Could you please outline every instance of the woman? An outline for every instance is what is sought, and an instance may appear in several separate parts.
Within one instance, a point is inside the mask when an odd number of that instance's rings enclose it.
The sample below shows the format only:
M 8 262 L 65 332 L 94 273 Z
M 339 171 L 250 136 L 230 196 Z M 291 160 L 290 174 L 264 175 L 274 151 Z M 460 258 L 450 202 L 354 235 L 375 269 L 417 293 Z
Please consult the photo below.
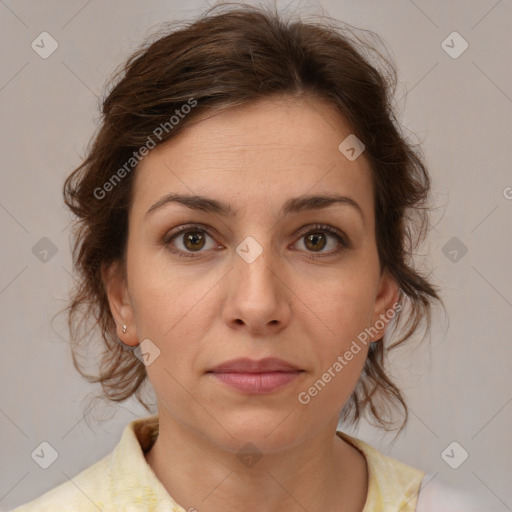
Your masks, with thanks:
M 130 57 L 103 105 L 103 121 L 84 163 L 65 181 L 65 201 L 78 219 L 74 250 L 75 268 L 81 280 L 68 309 L 76 368 L 91 381 L 102 383 L 106 398 L 120 402 L 134 395 L 147 407 L 139 392 L 148 379 L 157 396 L 158 414 L 130 422 L 113 453 L 18 511 L 46 510 L 263 511 L 412 512 L 427 504 L 424 472 L 382 454 L 369 445 L 336 429 L 339 421 L 354 425 L 365 413 L 378 427 L 389 430 L 396 425 L 390 413 L 395 405 L 402 410 L 400 432 L 407 422 L 407 408 L 401 393 L 389 377 L 382 358 L 388 350 L 406 341 L 440 298 L 434 286 L 414 268 L 411 254 L 426 232 L 430 177 L 417 151 L 402 138 L 390 105 L 395 79 L 393 66 L 366 44 L 333 25 L 286 21 L 263 9 L 235 6 L 215 16 L 208 12 L 190 25 L 168 32 Z M 99 376 L 87 375 L 76 357 L 88 328 L 87 319 L 98 325 L 104 347 Z M 400 336 L 391 343 L 389 324 L 401 325 Z M 442 510 L 438 493 L 427 505 Z

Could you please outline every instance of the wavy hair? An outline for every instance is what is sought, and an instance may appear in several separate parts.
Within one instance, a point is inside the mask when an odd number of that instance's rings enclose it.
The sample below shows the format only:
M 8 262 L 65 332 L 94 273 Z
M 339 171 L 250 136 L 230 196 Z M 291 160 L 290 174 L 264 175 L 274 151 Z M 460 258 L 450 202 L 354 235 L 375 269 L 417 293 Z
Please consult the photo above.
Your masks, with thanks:
M 103 398 L 119 403 L 133 396 L 150 412 L 141 392 L 147 376 L 144 364 L 118 339 L 102 278 L 102 268 L 118 261 L 125 264 L 128 214 L 136 165 L 131 173 L 125 166 L 151 138 L 162 144 L 208 114 L 278 95 L 325 100 L 344 117 L 353 132 L 365 145 L 365 156 L 371 167 L 374 186 L 376 238 L 381 271 L 386 269 L 399 286 L 401 310 L 396 314 L 393 332 L 400 331 L 396 340 L 388 336 L 371 345 L 357 385 L 342 411 L 340 419 L 347 423 L 357 423 L 364 413 L 377 428 L 393 430 L 391 408 L 402 409 L 401 431 L 408 420 L 407 405 L 401 392 L 391 379 L 385 358 L 387 352 L 402 344 L 413 335 L 423 321 L 430 331 L 432 302 L 442 301 L 435 286 L 414 267 L 413 254 L 429 230 L 429 204 L 430 178 L 419 147 L 409 142 L 397 121 L 393 99 L 397 85 L 396 66 L 373 45 L 382 40 L 372 32 L 366 30 L 367 39 L 357 35 L 355 28 L 326 16 L 308 22 L 267 9 L 235 3 L 215 6 L 192 21 L 167 24 L 150 38 L 115 72 L 102 102 L 100 124 L 88 147 L 84 160 L 66 179 L 63 187 L 64 201 L 75 216 L 72 252 L 76 284 L 66 308 L 75 369 L 90 382 L 102 384 Z M 98 372 L 89 374 L 78 358 L 81 351 L 89 348 L 95 339 L 102 349 Z M 155 136 L 155 129 L 168 123 L 171 115 L 192 99 L 198 104 L 172 128 Z M 105 197 L 98 198 L 105 185 L 124 166 L 123 178 L 111 186 Z

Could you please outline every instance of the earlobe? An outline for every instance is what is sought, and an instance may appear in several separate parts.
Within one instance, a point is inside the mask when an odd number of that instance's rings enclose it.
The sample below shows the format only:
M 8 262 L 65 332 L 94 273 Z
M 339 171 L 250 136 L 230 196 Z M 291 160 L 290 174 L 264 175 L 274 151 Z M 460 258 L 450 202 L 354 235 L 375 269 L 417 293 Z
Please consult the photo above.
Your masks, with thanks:
M 134 346 L 138 344 L 135 327 L 133 319 L 133 311 L 127 287 L 126 281 L 120 268 L 120 262 L 114 262 L 109 267 L 103 266 L 101 271 L 103 284 L 108 298 L 111 313 L 116 324 L 117 335 L 120 340 L 127 345 Z

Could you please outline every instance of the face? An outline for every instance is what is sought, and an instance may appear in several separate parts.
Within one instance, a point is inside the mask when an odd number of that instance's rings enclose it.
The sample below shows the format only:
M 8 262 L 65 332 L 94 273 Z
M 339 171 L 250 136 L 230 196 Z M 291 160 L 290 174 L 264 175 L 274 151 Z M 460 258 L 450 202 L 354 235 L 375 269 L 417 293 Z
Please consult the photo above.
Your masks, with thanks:
M 317 100 L 275 98 L 215 114 L 187 128 L 178 137 L 153 149 L 137 167 L 129 223 L 125 281 L 113 272 L 105 275 L 111 308 L 118 326 L 128 325 L 126 334 L 118 327 L 118 337 L 128 344 L 146 343 L 152 360 L 145 369 L 158 398 L 161 420 L 233 452 L 249 441 L 265 452 L 277 451 L 308 441 L 330 428 L 333 435 L 341 409 L 357 384 L 371 340 L 382 338 L 383 330 L 363 343 L 357 341 L 362 332 L 376 323 L 397 300 L 397 287 L 385 272 L 381 275 L 377 253 L 371 171 L 363 154 L 351 162 L 337 147 L 351 132 L 349 126 L 329 105 Z M 209 373 L 214 367 L 240 357 L 258 361 L 271 357 L 283 360 L 301 371 L 276 373 L 267 368 L 264 376 Z M 210 201 L 199 205 L 188 200 L 156 203 L 169 194 L 199 196 Z M 345 197 L 340 201 L 304 201 L 305 196 Z M 360 349 L 349 359 L 344 356 L 356 340 Z M 330 373 L 315 390 L 308 392 L 326 371 Z

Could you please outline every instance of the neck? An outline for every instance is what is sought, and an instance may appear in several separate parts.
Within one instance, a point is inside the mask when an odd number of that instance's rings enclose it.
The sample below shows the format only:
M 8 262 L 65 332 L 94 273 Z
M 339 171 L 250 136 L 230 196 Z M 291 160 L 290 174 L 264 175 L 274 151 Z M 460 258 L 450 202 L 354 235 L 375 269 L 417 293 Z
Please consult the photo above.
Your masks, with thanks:
M 170 418 L 160 416 L 159 435 L 152 448 L 146 455 L 146 460 L 173 499 L 186 510 L 212 512 L 239 509 L 246 511 L 314 512 L 318 511 L 359 512 L 363 510 L 368 488 L 367 469 L 364 457 L 356 448 L 336 435 L 337 418 L 314 437 L 284 451 L 244 457 L 216 445 L 206 438 Z

